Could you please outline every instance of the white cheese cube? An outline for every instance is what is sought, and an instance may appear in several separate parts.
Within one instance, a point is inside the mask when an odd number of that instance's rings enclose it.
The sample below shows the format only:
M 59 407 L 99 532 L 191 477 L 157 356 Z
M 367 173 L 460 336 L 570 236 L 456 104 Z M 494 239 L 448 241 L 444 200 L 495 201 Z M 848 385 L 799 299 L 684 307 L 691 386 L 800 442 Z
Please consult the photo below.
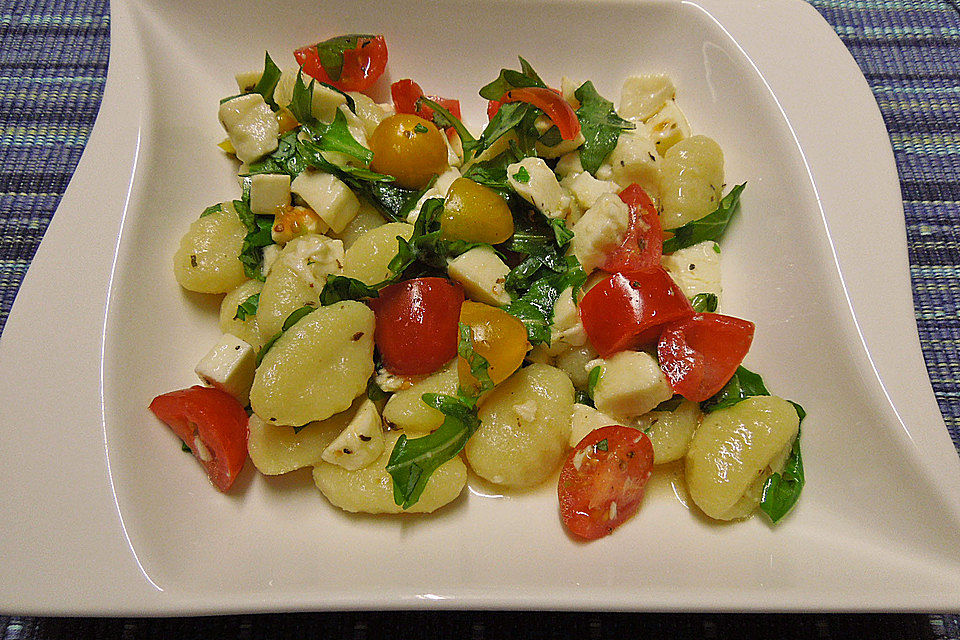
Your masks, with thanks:
M 654 143 L 641 131 L 632 130 L 622 132 L 614 149 L 608 157 L 607 161 L 610 166 L 613 179 L 618 185 L 624 188 L 634 183 L 638 184 L 649 194 L 654 198 L 658 198 L 660 190 L 660 157 Z
M 582 209 L 588 209 L 593 206 L 600 197 L 605 194 L 618 194 L 622 187 L 615 182 L 599 180 L 588 172 L 583 171 L 578 173 L 571 173 L 563 177 L 560 183 L 576 200 Z
M 231 334 L 224 334 L 216 345 L 200 360 L 195 369 L 198 376 L 207 384 L 230 394 L 245 406 L 249 403 L 249 394 L 253 381 L 256 365 L 256 352 L 250 344 Z
M 319 83 L 314 84 L 311 106 L 311 112 L 313 116 L 322 121 L 329 123 L 333 121 L 337 111 L 341 106 L 346 105 L 346 98 L 341 93 Z M 304 81 L 308 86 L 310 79 L 305 77 Z
M 628 426 L 622 424 L 622 422 L 594 408 L 584 404 L 578 403 L 573 404 L 572 427 L 569 443 L 571 447 L 575 447 L 581 440 L 594 430 L 608 426 L 615 425 Z
M 577 257 L 585 271 L 589 273 L 605 261 L 607 254 L 621 244 L 626 236 L 630 221 L 629 208 L 617 195 L 608 194 L 600 197 L 596 202 L 574 225 L 572 229 L 574 236 L 570 243 L 570 252 Z
M 551 330 L 551 342 L 549 350 L 550 355 L 558 355 L 568 350 L 572 347 L 582 347 L 588 340 L 576 305 L 573 299 L 573 287 L 567 287 L 558 297 L 554 306 Z
M 263 248 L 263 257 L 261 271 L 261 273 L 265 279 L 268 276 L 274 264 L 279 257 L 282 251 L 282 246 L 274 243 Z
M 421 208 L 426 201 L 433 198 L 444 198 L 447 192 L 454 181 L 461 177 L 459 170 L 451 166 L 438 176 L 433 186 L 424 193 L 410 212 L 407 217 L 407 222 L 411 224 L 415 224 L 420 212 Z
M 581 106 L 575 95 L 576 90 L 583 84 L 563 75 L 561 81 L 561 94 L 565 101 L 575 110 Z
M 344 257 L 345 253 L 342 241 L 318 234 L 308 234 L 293 239 L 287 243 L 279 259 L 287 266 L 304 282 L 310 287 L 319 292 L 323 287 L 328 275 L 341 273 L 343 269 Z
M 355 416 L 339 435 L 323 452 L 321 456 L 322 460 L 349 470 L 356 470 L 367 466 L 379 458 L 385 447 L 381 418 L 373 402 L 367 399 L 362 403 Z
M 303 172 L 294 179 L 291 185 L 291 191 L 303 199 L 336 234 L 343 231 L 359 210 L 360 206 L 359 200 L 349 187 L 334 175 L 311 170 Z
M 676 89 L 672 81 L 668 76 L 661 74 L 640 75 L 627 78 L 622 85 L 618 113 L 622 118 L 638 121 L 645 121 L 661 110 L 666 103 L 675 97 Z
M 454 280 L 462 284 L 469 299 L 495 306 L 505 306 L 512 300 L 504 285 L 509 268 L 488 245 L 473 248 L 448 262 L 448 275 Z
M 560 185 L 554 173 L 542 158 L 536 157 L 528 157 L 517 163 L 509 165 L 507 169 L 507 175 L 510 186 L 522 197 L 533 205 L 542 213 L 550 218 L 564 218 L 570 210 L 571 198 Z M 518 175 L 525 180 L 518 179 Z
M 686 297 L 690 299 L 701 293 L 711 293 L 719 297 L 721 293 L 720 247 L 714 241 L 705 241 L 677 251 L 672 254 L 663 256 L 661 261 L 662 265 L 681 289 Z
M 580 159 L 579 151 L 573 151 L 560 157 L 555 167 L 555 173 L 563 178 L 584 172 Z
M 652 117 L 644 123 L 644 130 L 647 136 L 653 143 L 661 157 L 668 149 L 681 140 L 691 136 L 692 130 L 684 114 L 674 100 L 670 100 Z
M 229 100 L 220 105 L 218 115 L 221 123 L 226 131 L 238 159 L 245 163 L 252 162 L 278 149 L 279 125 L 274 113 L 259 94 L 245 94 Z
M 673 392 L 657 362 L 652 356 L 644 352 L 622 351 L 605 360 L 599 380 L 594 390 L 594 399 L 597 409 L 619 418 L 631 418 L 646 413 L 673 396 Z
M 242 93 L 250 92 L 257 84 L 262 76 L 262 71 L 249 71 L 235 74 L 235 77 L 239 91 Z
M 291 193 L 290 189 L 291 179 L 289 175 L 283 174 L 258 174 L 251 177 L 250 196 L 250 208 L 253 214 L 271 215 L 275 213 L 277 209 L 291 205 Z

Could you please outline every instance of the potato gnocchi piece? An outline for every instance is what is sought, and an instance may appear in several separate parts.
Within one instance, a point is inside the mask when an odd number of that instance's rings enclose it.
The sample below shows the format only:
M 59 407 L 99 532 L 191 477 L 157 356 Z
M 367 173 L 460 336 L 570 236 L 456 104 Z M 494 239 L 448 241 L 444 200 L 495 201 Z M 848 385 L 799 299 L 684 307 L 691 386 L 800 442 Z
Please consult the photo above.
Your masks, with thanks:
M 759 502 L 759 489 L 772 472 L 771 465 L 782 465 L 786 458 L 784 451 L 789 449 L 797 435 L 799 427 L 799 418 L 793 405 L 781 398 L 773 396 L 758 396 L 746 399 L 731 407 L 718 410 L 706 415 L 693 437 L 685 458 L 686 481 L 692 499 L 705 514 L 715 519 L 726 520 L 744 517 L 753 512 Z
M 724 166 L 722 150 L 716 142 L 702 134 L 679 141 L 667 151 L 661 164 L 661 221 L 664 229 L 673 229 L 712 213 L 721 201 L 724 181 Z
M 398 252 L 398 236 L 408 241 L 413 234 L 414 226 L 400 221 L 369 229 L 358 237 L 353 245 L 345 253 L 344 258 L 343 275 L 371 285 L 381 282 L 392 275 L 388 265 Z
M 256 349 L 262 345 L 262 340 L 260 334 L 256 315 L 249 316 L 243 320 L 236 318 L 238 306 L 252 296 L 261 292 L 263 285 L 260 281 L 251 279 L 244 282 L 226 294 L 221 303 L 219 314 L 219 327 L 223 333 L 233 335 L 243 340 Z
M 322 453 L 337 437 L 353 418 L 365 398 L 361 397 L 354 401 L 349 409 L 321 421 L 312 422 L 297 430 L 292 427 L 271 424 L 266 422 L 256 414 L 250 415 L 249 426 L 248 451 L 252 462 L 260 472 L 266 475 L 278 475 L 315 464 L 321 457 Z
M 644 121 L 650 118 L 662 109 L 667 102 L 675 97 L 676 87 L 670 78 L 662 73 L 628 77 L 624 82 L 621 89 L 618 113 L 623 118 L 640 121 Z
M 394 393 L 387 402 L 382 413 L 384 420 L 413 435 L 422 435 L 439 428 L 444 419 L 444 415 L 436 409 L 425 404 L 421 398 L 424 393 L 434 393 L 450 395 L 456 395 L 459 379 L 456 358 L 438 371 L 415 383 L 411 387 Z
M 480 476 L 496 484 L 515 487 L 528 487 L 543 481 L 559 467 L 567 450 L 570 433 L 574 394 L 572 383 L 562 371 L 548 365 L 534 363 L 518 371 L 492 390 L 481 402 L 478 414 L 482 424 L 466 445 L 464 451 L 471 468 Z
M 336 465 L 321 461 L 315 467 L 313 473 L 314 482 L 326 498 L 335 506 L 346 511 L 375 514 L 390 513 L 430 513 L 451 502 L 459 496 L 466 483 L 467 472 L 463 461 L 457 456 L 443 464 L 431 474 L 422 495 L 417 503 L 405 510 L 395 503 L 392 478 L 386 470 L 386 466 L 401 432 L 395 431 L 385 434 L 385 449 L 378 459 L 368 466 L 354 471 L 350 471 Z
M 239 256 L 247 230 L 231 206 L 225 204 L 221 210 L 203 216 L 193 222 L 182 238 L 178 249 L 175 253 L 173 263 L 176 280 L 184 289 L 202 293 L 225 293 L 238 286 L 247 279 Z
M 349 250 L 359 237 L 370 230 L 381 226 L 385 224 L 386 220 L 380 212 L 372 205 L 362 198 L 360 201 L 360 207 L 357 213 L 340 233 L 336 233 L 330 232 L 330 235 L 341 240 L 345 250 Z
M 699 426 L 702 415 L 698 403 L 684 399 L 674 411 L 651 411 L 638 419 L 638 426 L 645 429 L 652 442 L 654 450 L 654 464 L 661 464 L 674 461 L 684 457 L 694 433 Z
M 367 381 L 373 372 L 373 348 L 374 314 L 366 305 L 355 301 L 343 301 L 313 311 L 284 333 L 265 355 L 256 373 L 250 395 L 251 405 L 255 413 L 271 423 L 296 426 L 323 419 L 347 409 L 356 397 L 366 390 Z

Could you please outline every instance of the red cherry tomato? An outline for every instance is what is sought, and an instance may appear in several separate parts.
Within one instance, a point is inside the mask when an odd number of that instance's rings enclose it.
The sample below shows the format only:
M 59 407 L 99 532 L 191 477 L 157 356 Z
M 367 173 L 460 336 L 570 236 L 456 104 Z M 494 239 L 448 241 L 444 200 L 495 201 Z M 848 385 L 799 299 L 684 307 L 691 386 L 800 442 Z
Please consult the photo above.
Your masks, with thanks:
M 378 297 L 368 303 L 375 313 L 376 325 L 374 338 L 387 370 L 399 375 L 418 375 L 432 373 L 457 355 L 460 310 L 464 300 L 463 286 L 444 278 L 430 277 L 409 280 L 391 285 L 381 290 Z
M 388 56 L 387 48 L 383 36 L 378 35 L 371 37 L 359 37 L 355 48 L 344 50 L 342 68 L 338 79 L 333 81 L 321 62 L 318 49 L 338 39 L 336 38 L 298 49 L 293 53 L 304 73 L 320 81 L 331 85 L 343 91 L 356 91 L 363 92 L 370 88 L 383 73 L 386 67 Z
M 499 103 L 520 102 L 526 102 L 540 109 L 558 128 L 562 139 L 569 140 L 575 139 L 580 132 L 581 127 L 575 111 L 565 99 L 555 90 L 541 87 L 527 87 L 508 90 L 501 99 Z
M 558 488 L 561 518 L 566 526 L 573 534 L 586 539 L 596 539 L 606 535 L 635 514 L 643 498 L 645 486 L 651 475 L 654 456 L 652 444 L 648 436 L 640 430 L 624 426 L 614 425 L 596 429 L 581 440 L 568 457 L 561 471 Z
M 695 312 L 684 294 L 662 267 L 657 267 L 648 271 L 630 275 L 616 273 L 591 288 L 583 297 L 580 304 L 580 316 L 590 342 L 600 355 L 605 358 L 617 352 L 655 342 L 663 326 L 667 323 L 691 316 Z
M 189 388 L 168 393 L 158 396 L 149 404 L 149 409 L 175 432 L 205 468 L 210 479 L 220 491 L 227 491 L 232 485 L 242 468 L 247 456 L 248 416 L 240 402 L 226 392 L 214 388 L 194 386 Z
M 618 194 L 622 201 L 628 205 L 630 213 L 630 224 L 624 240 L 621 245 L 610 254 L 600 268 L 605 271 L 612 273 L 618 272 L 628 274 L 644 271 L 660 265 L 662 254 L 662 231 L 658 213 L 652 201 L 643 188 L 636 184 L 632 184 Z
M 675 392 L 692 401 L 701 402 L 716 394 L 731 378 L 749 350 L 754 332 L 754 324 L 746 320 L 714 313 L 701 313 L 671 324 L 664 328 L 658 344 L 658 360 L 668 381 Z
M 488 117 L 488 121 L 493 119 L 493 118 L 499 110 L 502 103 L 499 101 L 493 100 L 489 100 L 486 112 Z
M 459 100 L 444 98 L 437 96 L 426 96 L 419 85 L 411 79 L 403 79 L 391 84 L 391 96 L 397 113 L 415 114 L 427 120 L 432 120 L 434 114 L 433 109 L 423 104 L 418 105 L 417 101 L 422 97 L 426 97 L 450 111 L 452 115 L 459 119 L 462 118 Z

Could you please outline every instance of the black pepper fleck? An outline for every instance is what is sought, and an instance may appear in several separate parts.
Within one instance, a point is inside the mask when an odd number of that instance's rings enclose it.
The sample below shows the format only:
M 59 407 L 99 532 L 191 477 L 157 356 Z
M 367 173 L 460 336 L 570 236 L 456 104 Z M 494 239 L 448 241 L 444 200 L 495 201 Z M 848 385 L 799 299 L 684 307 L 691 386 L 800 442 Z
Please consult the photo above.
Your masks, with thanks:
M 360 433 L 359 438 L 359 439 L 364 442 L 368 442 L 368 441 L 372 440 L 372 437 L 361 434 Z
M 344 454 L 348 455 L 352 454 L 352 451 L 348 448 L 344 447 L 342 451 L 343 451 Z
M 364 333 L 363 331 L 355 333 L 352 337 L 352 341 L 358 341 L 363 337 Z
M 194 253 L 190 257 L 190 259 L 191 267 L 196 268 L 198 265 L 197 257 Z

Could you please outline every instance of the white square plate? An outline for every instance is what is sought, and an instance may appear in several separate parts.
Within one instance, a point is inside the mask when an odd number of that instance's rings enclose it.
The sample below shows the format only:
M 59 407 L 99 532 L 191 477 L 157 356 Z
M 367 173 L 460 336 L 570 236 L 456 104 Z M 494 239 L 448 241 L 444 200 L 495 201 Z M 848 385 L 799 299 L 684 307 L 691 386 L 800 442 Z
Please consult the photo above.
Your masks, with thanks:
M 934 401 L 919 350 L 908 277 L 902 207 L 889 142 L 870 92 L 844 47 L 813 9 L 800 0 L 512 3 L 482 0 L 434 5 L 335 0 L 321 3 L 211 0 L 195 3 L 113 1 L 111 60 L 104 105 L 80 167 L 34 261 L 0 343 L 0 549 L 0 609 L 62 614 L 173 614 L 338 608 L 811 609 L 960 609 L 960 465 Z M 761 518 L 727 526 L 710 523 L 682 505 L 665 484 L 651 492 L 639 514 L 610 537 L 588 544 L 575 543 L 562 531 L 553 488 L 497 499 L 473 490 L 435 517 L 367 517 L 342 514 L 320 497 L 304 471 L 268 480 L 247 469 L 230 496 L 220 495 L 145 408 L 156 394 L 193 384 L 192 366 L 216 338 L 215 301 L 181 292 L 171 276 L 171 255 L 187 224 L 209 203 L 237 197 L 231 164 L 214 146 L 223 137 L 215 118 L 217 99 L 234 91 L 233 72 L 260 68 L 264 48 L 289 65 L 291 49 L 322 37 L 356 31 L 384 33 L 390 48 L 390 78 L 414 77 L 431 93 L 462 98 L 467 120 L 480 125 L 484 106 L 475 91 L 523 54 L 547 80 L 592 79 L 602 94 L 615 99 L 624 76 L 658 70 L 672 75 L 694 130 L 714 137 L 726 151 L 728 183 L 748 182 L 740 215 L 724 242 L 725 311 L 757 322 L 757 337 L 746 364 L 763 375 L 772 392 L 801 402 L 809 414 L 802 433 L 808 485 L 795 511 L 775 528 Z

